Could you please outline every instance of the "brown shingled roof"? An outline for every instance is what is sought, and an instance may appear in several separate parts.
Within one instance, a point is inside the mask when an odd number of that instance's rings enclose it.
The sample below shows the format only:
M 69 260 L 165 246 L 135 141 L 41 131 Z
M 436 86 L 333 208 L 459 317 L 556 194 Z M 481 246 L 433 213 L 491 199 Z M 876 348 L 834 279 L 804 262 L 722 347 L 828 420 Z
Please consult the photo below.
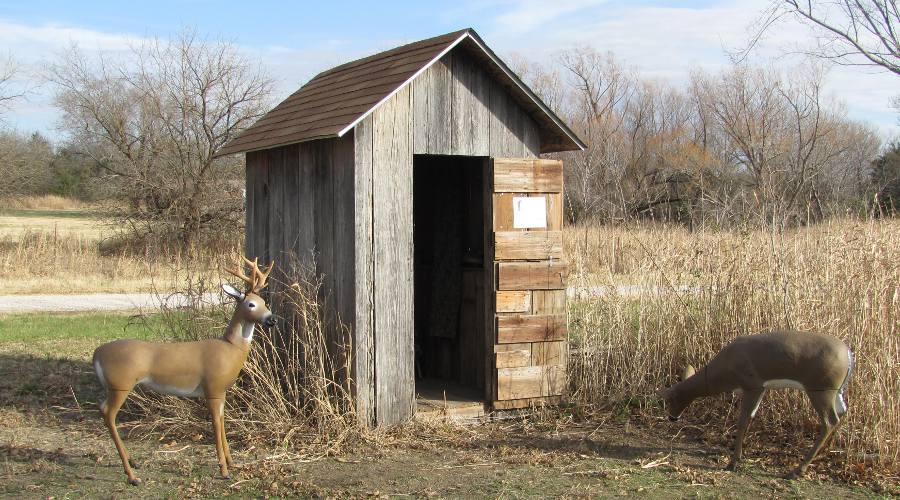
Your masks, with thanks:
M 557 117 L 533 93 L 484 43 L 472 29 L 465 29 L 399 47 L 341 65 L 321 73 L 266 114 L 253 125 L 228 142 L 217 154 L 222 155 L 264 149 L 317 139 L 342 136 L 384 101 L 445 54 L 465 40 L 473 40 L 472 46 L 480 48 L 486 59 L 497 65 L 491 73 L 507 79 L 507 88 L 520 94 L 520 100 L 543 127 L 550 126 L 565 139 L 554 150 L 584 149 L 584 143 Z

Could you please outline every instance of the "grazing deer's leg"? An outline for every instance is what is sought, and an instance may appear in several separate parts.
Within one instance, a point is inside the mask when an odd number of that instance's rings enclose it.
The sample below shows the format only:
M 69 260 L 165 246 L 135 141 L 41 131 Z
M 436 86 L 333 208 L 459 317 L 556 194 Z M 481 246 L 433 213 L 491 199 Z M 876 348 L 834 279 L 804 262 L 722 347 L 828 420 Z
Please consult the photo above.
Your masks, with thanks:
M 821 425 L 820 433 L 818 438 L 801 464 L 786 477 L 790 479 L 797 478 L 803 475 L 812 461 L 825 446 L 825 444 L 830 442 L 831 437 L 840 422 L 840 418 L 834 405 L 836 393 L 836 391 L 807 391 L 807 394 L 814 408 L 820 417 Z
M 208 398 L 207 405 L 211 415 L 211 420 L 213 427 L 215 443 L 221 478 L 229 478 L 228 469 L 223 446 L 223 436 L 224 432 L 222 415 L 224 403 L 224 398 Z
M 223 448 L 226 464 L 228 467 L 232 467 L 233 463 L 230 453 L 230 451 L 227 439 L 227 434 L 225 430 L 224 424 L 225 420 L 224 411 L 224 407 L 221 413 L 221 433 Z M 224 398 L 223 403 L 224 405 Z
M 124 469 L 128 478 L 128 482 L 133 485 L 139 485 L 141 481 L 135 475 L 130 464 L 128 453 L 118 433 L 116 426 L 116 417 L 119 410 L 131 391 L 115 390 L 111 389 L 107 391 L 107 398 L 100 408 L 106 425 L 114 442 L 123 464 Z
M 736 470 L 742 457 L 742 448 L 745 435 L 749 427 L 750 422 L 755 413 L 766 389 L 743 390 L 743 394 L 739 418 L 737 434 L 731 459 L 725 469 L 733 471 Z

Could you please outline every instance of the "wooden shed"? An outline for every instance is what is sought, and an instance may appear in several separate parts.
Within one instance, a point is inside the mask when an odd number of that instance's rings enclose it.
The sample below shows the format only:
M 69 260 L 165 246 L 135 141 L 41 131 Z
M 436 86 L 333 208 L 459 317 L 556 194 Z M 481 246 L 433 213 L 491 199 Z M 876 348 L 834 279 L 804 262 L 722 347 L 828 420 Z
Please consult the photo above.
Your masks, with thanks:
M 562 261 L 563 170 L 560 161 L 538 159 L 542 153 L 584 149 L 584 143 L 509 69 L 472 29 L 467 29 L 403 46 L 323 71 L 225 146 L 221 154 L 246 153 L 246 254 L 283 261 L 288 252 L 308 261 L 324 279 L 328 309 L 352 330 L 353 377 L 358 414 L 369 425 L 393 424 L 413 416 L 418 395 L 423 398 L 469 401 L 491 410 L 526 406 L 533 402 L 556 401 L 563 390 L 566 362 L 565 265 Z

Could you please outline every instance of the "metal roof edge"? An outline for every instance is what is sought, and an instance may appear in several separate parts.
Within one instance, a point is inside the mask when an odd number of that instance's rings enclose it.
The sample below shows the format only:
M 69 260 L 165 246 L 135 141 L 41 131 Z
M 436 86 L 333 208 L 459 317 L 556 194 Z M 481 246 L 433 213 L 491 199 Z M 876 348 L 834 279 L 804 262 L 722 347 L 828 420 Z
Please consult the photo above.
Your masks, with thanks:
M 385 102 L 403 89 L 425 71 L 433 65 L 465 39 L 469 36 L 469 29 L 466 29 L 465 32 L 452 42 L 438 54 L 401 84 L 374 105 L 368 110 L 348 125 L 338 132 L 337 136 L 341 137 L 371 114 Z

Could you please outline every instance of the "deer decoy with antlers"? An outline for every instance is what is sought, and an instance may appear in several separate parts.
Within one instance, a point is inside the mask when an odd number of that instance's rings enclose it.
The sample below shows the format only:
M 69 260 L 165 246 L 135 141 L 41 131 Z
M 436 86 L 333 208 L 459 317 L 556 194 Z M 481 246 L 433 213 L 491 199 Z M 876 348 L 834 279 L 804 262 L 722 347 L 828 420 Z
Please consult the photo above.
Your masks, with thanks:
M 247 358 L 256 324 L 272 326 L 276 320 L 258 293 L 266 286 L 268 277 L 274 267 L 273 261 L 265 271 L 260 270 L 256 259 L 240 258 L 251 268 L 249 277 L 241 269 L 242 265 L 226 270 L 246 283 L 246 291 L 242 292 L 227 283 L 222 285 L 223 291 L 237 301 L 235 311 L 221 338 L 191 342 L 161 343 L 122 339 L 102 345 L 94 351 L 93 366 L 107 393 L 107 398 L 100 406 L 101 413 L 119 454 L 129 483 L 136 486 L 141 483 L 132 470 L 134 465 L 116 429 L 116 415 L 135 385 L 139 385 L 161 393 L 184 397 L 204 397 L 211 416 L 221 477 L 227 478 L 232 461 L 224 428 L 225 393 L 235 382 Z
M 805 391 L 821 422 L 820 436 L 799 466 L 786 477 L 793 478 L 801 476 L 815 457 L 829 442 L 847 409 L 844 396 L 854 365 L 853 353 L 842 341 L 830 335 L 811 332 L 778 331 L 740 337 L 724 347 L 706 366 L 697 371 L 689 366 L 684 371 L 681 382 L 658 392 L 666 404 L 670 420 L 677 421 L 684 409 L 695 399 L 733 391 L 743 393 L 735 443 L 728 469 L 735 470 L 741 460 L 743 440 L 751 420 L 756 413 L 763 396 L 768 389 L 792 388 Z

